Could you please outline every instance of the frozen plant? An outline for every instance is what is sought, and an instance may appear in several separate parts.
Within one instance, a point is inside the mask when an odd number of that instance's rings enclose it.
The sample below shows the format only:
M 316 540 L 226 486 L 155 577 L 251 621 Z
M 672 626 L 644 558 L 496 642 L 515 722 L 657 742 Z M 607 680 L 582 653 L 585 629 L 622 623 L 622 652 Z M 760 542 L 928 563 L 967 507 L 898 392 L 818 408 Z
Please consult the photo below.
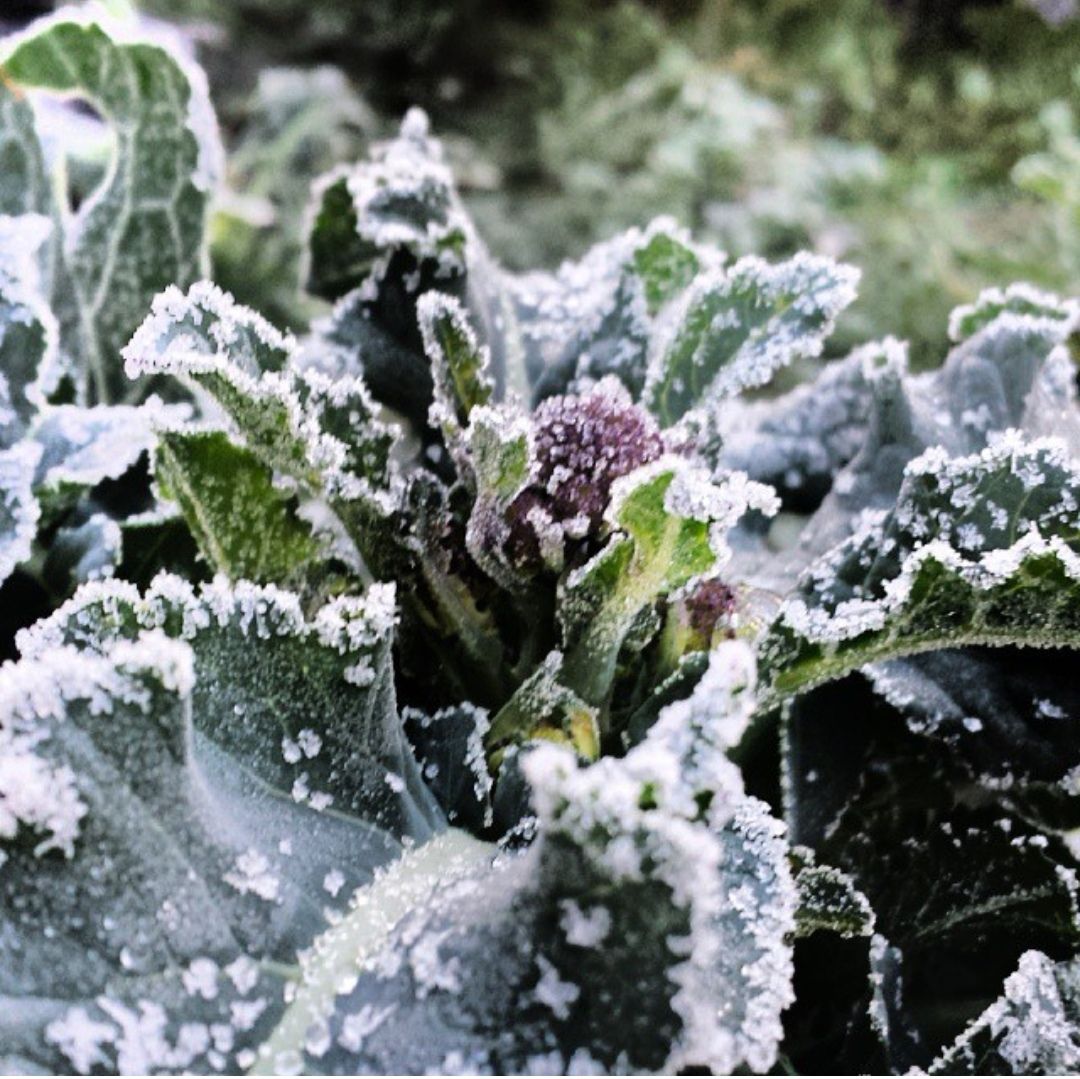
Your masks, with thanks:
M 1080 1057 L 1076 814 L 1080 753 L 1070 651 L 1080 646 L 1080 430 L 1075 373 L 1077 305 L 1022 285 L 989 291 L 951 319 L 954 347 L 938 370 L 912 377 L 900 341 L 868 344 L 786 395 L 746 397 L 792 361 L 819 358 L 838 314 L 854 299 L 858 273 L 819 255 L 729 261 L 664 218 L 617 236 L 551 273 L 508 274 L 485 252 L 423 113 L 408 112 L 397 136 L 318 181 L 305 222 L 307 291 L 333 305 L 308 334 L 289 335 L 200 275 L 217 146 L 200 75 L 95 15 L 60 13 L 3 46 L 3 136 L 31 182 L 0 184 L 0 342 L 6 398 L 1 567 L 76 555 L 78 590 L 17 636 L 18 659 L 0 666 L 0 1060 L 3 1071 L 366 1073 L 478 1072 L 1069 1071 Z M 55 206 L 29 95 L 80 96 L 114 127 L 113 157 L 78 210 Z M 139 509 L 92 510 L 123 477 Z

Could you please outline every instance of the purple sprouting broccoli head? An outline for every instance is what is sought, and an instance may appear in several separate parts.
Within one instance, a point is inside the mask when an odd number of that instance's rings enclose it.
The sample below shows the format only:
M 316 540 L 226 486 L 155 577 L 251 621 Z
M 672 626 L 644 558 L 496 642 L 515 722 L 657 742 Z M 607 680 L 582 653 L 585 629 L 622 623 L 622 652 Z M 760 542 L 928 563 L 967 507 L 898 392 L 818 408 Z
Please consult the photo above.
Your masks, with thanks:
M 715 630 L 720 629 L 726 637 L 734 635 L 731 623 L 738 606 L 738 594 L 732 586 L 716 577 L 698 582 L 683 600 L 690 628 L 707 642 L 713 637 Z
M 512 562 L 521 569 L 536 569 L 544 562 L 558 561 L 564 540 L 581 540 L 599 531 L 614 481 L 641 466 L 660 458 L 666 447 L 659 426 L 648 412 L 634 404 L 625 388 L 616 379 L 608 377 L 584 394 L 568 394 L 547 398 L 534 412 L 535 480 L 514 499 L 506 513 L 510 532 L 506 551 Z

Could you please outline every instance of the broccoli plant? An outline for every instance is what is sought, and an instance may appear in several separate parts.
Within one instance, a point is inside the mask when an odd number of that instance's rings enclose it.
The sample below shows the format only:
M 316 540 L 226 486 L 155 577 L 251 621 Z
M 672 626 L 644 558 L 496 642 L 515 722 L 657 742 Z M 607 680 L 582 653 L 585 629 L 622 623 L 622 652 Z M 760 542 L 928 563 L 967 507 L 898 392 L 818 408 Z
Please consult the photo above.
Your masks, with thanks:
M 1080 487 L 1076 304 L 1021 285 L 988 292 L 952 316 L 954 347 L 938 370 L 911 376 L 900 341 L 870 343 L 785 395 L 763 390 L 781 367 L 821 356 L 837 315 L 855 299 L 858 272 L 818 255 L 730 261 L 665 218 L 613 238 L 553 272 L 508 274 L 485 252 L 423 113 L 409 112 L 398 135 L 316 183 L 306 221 L 305 287 L 326 312 L 300 337 L 276 327 L 198 274 L 217 147 L 199 77 L 158 45 L 132 42 L 101 18 L 61 13 L 3 48 L 11 169 L 42 178 L 43 204 L 12 205 L 0 231 L 5 419 L 3 563 L 79 556 L 76 591 L 16 638 L 19 658 L 0 667 L 0 1060 L 4 1071 L 331 1073 L 709 1071 L 1067 1072 L 1080 1066 L 1077 696 L 1068 669 L 1080 640 Z M 36 138 L 31 91 L 80 96 L 113 128 L 112 155 L 76 208 Z M 140 503 L 93 515 L 104 484 L 131 473 Z

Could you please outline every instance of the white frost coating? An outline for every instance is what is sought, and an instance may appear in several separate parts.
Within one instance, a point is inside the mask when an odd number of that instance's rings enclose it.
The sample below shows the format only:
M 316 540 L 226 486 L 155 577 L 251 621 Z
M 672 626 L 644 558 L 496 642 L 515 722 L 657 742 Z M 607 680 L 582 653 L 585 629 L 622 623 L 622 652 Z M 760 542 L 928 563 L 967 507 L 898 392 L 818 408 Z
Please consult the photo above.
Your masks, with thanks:
M 21 415 L 28 406 L 35 409 L 42 407 L 48 395 L 56 389 L 61 373 L 59 350 L 59 324 L 42 291 L 40 250 L 52 234 L 53 223 L 49 218 L 38 214 L 24 214 L 18 216 L 0 215 L 0 295 L 12 307 L 11 318 L 27 323 L 35 321 L 40 325 L 43 337 L 43 350 L 38 360 L 35 377 L 13 391 L 13 406 Z M 4 327 L 0 325 L 0 344 L 4 334 Z M 10 377 L 16 372 L 6 372 Z
M 557 1019 L 565 1019 L 569 1017 L 570 1007 L 579 997 L 581 993 L 580 987 L 575 984 L 561 979 L 558 971 L 552 963 L 542 955 L 537 955 L 537 962 L 541 975 L 534 991 L 537 1001 L 550 1009 Z
M 31 659 L 0 665 L 0 840 L 13 840 L 23 826 L 42 837 L 33 850 L 38 856 L 57 849 L 70 858 L 87 808 L 79 794 L 76 775 L 66 766 L 54 766 L 36 752 L 48 739 L 51 726 L 67 721 L 69 707 L 85 707 L 95 714 L 111 714 L 118 705 L 145 711 L 150 707 L 152 683 L 185 699 L 194 683 L 190 648 L 156 633 L 146 633 L 134 640 L 116 642 L 103 656 L 65 647 L 41 650 Z
M 193 284 L 186 294 L 172 286 L 155 298 L 151 313 L 122 352 L 129 377 L 166 372 L 189 382 L 202 398 L 209 394 L 228 415 L 236 433 L 276 470 L 306 486 L 312 493 L 343 501 L 372 500 L 387 513 L 394 504 L 401 479 L 388 465 L 384 475 L 375 475 L 379 454 L 365 454 L 365 449 L 395 442 L 396 428 L 375 418 L 377 409 L 360 377 L 334 379 L 314 369 L 295 369 L 296 342 L 210 282 Z M 348 442 L 326 429 L 326 409 L 352 414 Z
M 342 1047 L 352 1052 L 359 1053 L 366 1038 L 377 1030 L 395 1011 L 395 1005 L 391 1004 L 381 1008 L 369 1004 L 361 1007 L 358 1012 L 346 1015 L 342 1022 L 342 1028 L 338 1040 Z
M 41 455 L 41 447 L 35 443 L 24 441 L 0 452 L 0 581 L 6 579 L 17 565 L 29 558 L 40 515 L 40 507 L 32 491 L 33 476 Z
M 143 597 L 129 583 L 109 581 L 86 584 L 47 618 L 18 634 L 17 644 L 23 657 L 34 657 L 61 645 L 72 636 L 86 645 L 100 649 L 126 621 L 150 630 L 178 620 L 181 637 L 190 640 L 212 625 L 234 625 L 240 632 L 258 638 L 282 636 L 313 640 L 353 661 L 344 671 L 345 680 L 363 686 L 374 680 L 376 662 L 392 639 L 396 619 L 395 592 L 393 584 L 373 584 L 364 595 L 339 597 L 319 610 L 311 620 L 305 619 L 298 596 L 273 585 L 259 585 L 244 581 L 231 583 L 221 576 L 197 589 L 185 580 L 167 572 L 157 575 Z M 286 738 L 281 745 L 286 761 L 298 754 L 310 757 L 318 753 L 311 731 L 303 743 Z M 358 671 L 371 671 L 367 681 L 359 676 Z
M 1056 964 L 1043 953 L 1032 950 L 1021 955 L 1017 970 L 1005 980 L 1002 996 L 987 1008 L 948 1049 L 931 1064 L 930 1070 L 939 1074 L 955 1072 L 955 1063 L 962 1061 L 970 1066 L 978 1064 L 977 1050 L 988 1040 L 1015 1074 L 1070 1074 L 1080 1070 L 1080 1035 L 1071 1014 L 1077 1005 L 1075 964 Z M 1062 981 L 1073 990 L 1068 1007 L 1062 998 Z
M 712 357 L 716 370 L 701 394 L 707 400 L 719 399 L 768 382 L 776 371 L 796 359 L 819 356 L 825 339 L 832 332 L 836 318 L 855 298 L 860 274 L 857 269 L 805 251 L 782 263 L 773 265 L 756 256 L 744 256 L 729 268 L 700 273 L 662 326 L 649 357 L 644 398 L 650 401 L 669 378 L 669 367 L 685 342 L 688 320 L 693 324 L 695 313 L 715 309 L 709 324 L 693 348 L 692 367 L 704 367 L 709 346 L 735 333 L 734 354 Z M 745 320 L 746 295 L 752 295 L 751 313 L 769 312 L 761 326 Z M 686 372 L 675 374 L 673 384 L 681 393 Z
M 577 947 L 590 948 L 598 947 L 606 938 L 611 928 L 612 921 L 610 912 L 600 904 L 585 911 L 575 900 L 565 900 L 560 904 L 561 908 L 560 923 L 568 943 Z
M 188 405 L 166 405 L 153 395 L 141 406 L 55 406 L 47 409 L 33 431 L 33 436 L 43 448 L 43 457 L 38 466 L 37 486 L 57 488 L 67 485 L 91 487 L 108 478 L 119 478 L 156 444 L 156 433 L 159 428 L 177 426 L 191 415 Z
M 218 977 L 220 969 L 217 963 L 207 957 L 199 957 L 192 961 L 182 975 L 182 983 L 189 996 L 198 996 L 207 1001 L 215 999 L 218 994 Z
M 236 859 L 234 869 L 226 872 L 223 879 L 241 894 L 251 894 L 268 902 L 275 902 L 280 897 L 280 879 L 273 871 L 268 858 L 254 847 L 241 853 Z
M 117 18 L 101 2 L 93 2 L 78 6 L 68 6 L 32 22 L 20 33 L 6 37 L 0 59 L 14 52 L 20 45 L 58 25 L 75 24 L 84 27 L 99 26 L 116 45 L 144 44 L 160 49 L 170 62 L 177 66 L 189 85 L 187 127 L 195 139 L 198 150 L 197 168 L 192 180 L 199 189 L 209 194 L 214 194 L 224 174 L 224 149 L 205 73 L 199 65 L 187 59 L 184 49 L 175 48 L 171 34 L 169 40 L 159 41 L 147 33 L 149 23 L 145 20 L 132 20 Z
M 132 378 L 155 373 L 181 374 L 188 370 L 212 370 L 219 364 L 235 363 L 251 375 L 257 370 L 256 350 L 262 349 L 282 361 L 296 349 L 295 338 L 279 331 L 262 316 L 235 301 L 231 295 L 209 281 L 198 281 L 186 292 L 172 285 L 155 297 L 149 314 L 122 352 L 126 373 Z M 191 327 L 187 333 L 180 329 L 185 326 Z M 243 349 L 238 357 L 237 348 Z
M 689 738 L 703 729 L 707 732 L 706 741 L 722 750 L 735 746 L 746 730 L 755 707 L 756 662 L 752 647 L 742 639 L 723 642 L 711 652 L 707 669 L 689 697 L 666 706 L 660 713 L 657 722 L 665 730 L 670 727 L 673 736 L 681 730 Z
M 524 758 L 523 769 L 531 784 L 541 835 L 564 835 L 581 848 L 612 883 L 642 879 L 649 864 L 651 877 L 669 886 L 673 903 L 686 909 L 691 924 L 688 939 L 670 942 L 672 961 L 668 976 L 677 988 L 671 1005 L 684 1022 L 663 1071 L 703 1065 L 727 1074 L 744 1063 L 759 1072 L 772 1066 L 782 1033 L 780 1014 L 793 997 L 791 950 L 785 939 L 793 931 L 796 896 L 786 861 L 783 828 L 744 795 L 738 768 L 723 755 L 723 723 L 693 716 L 691 709 L 666 709 L 645 739 L 620 760 L 605 758 L 586 768 L 578 767 L 572 754 L 557 746 L 540 746 Z M 728 670 L 732 691 L 752 693 L 752 659 L 741 642 L 728 642 L 726 659 L 717 663 L 716 681 Z M 739 877 L 739 885 L 724 875 L 729 855 L 725 841 L 737 843 L 757 866 L 758 878 Z M 745 1005 L 732 1011 L 718 1011 L 713 1002 L 718 992 Z M 712 795 L 703 811 L 698 796 L 707 790 Z
M 459 435 L 458 404 L 450 362 L 436 333 L 436 325 L 444 320 L 449 323 L 454 334 L 462 339 L 464 350 L 471 356 L 479 356 L 479 366 L 473 378 L 490 393 L 495 389 L 488 373 L 490 369 L 490 349 L 479 342 L 464 308 L 455 297 L 435 291 L 429 291 L 420 297 L 416 306 L 417 318 L 421 332 L 424 350 L 431 366 L 434 386 L 433 400 L 429 410 L 428 423 L 434 428 L 442 430 L 450 443 Z
M 718 480 L 711 479 L 707 471 L 678 456 L 666 454 L 657 460 L 638 468 L 614 481 L 605 515 L 606 522 L 614 529 L 622 528 L 623 505 L 640 489 L 664 475 L 670 475 L 671 479 L 664 493 L 664 510 L 674 517 L 710 523 L 710 545 L 717 559 L 716 569 L 720 568 L 732 555 L 725 535 L 747 511 L 756 510 L 768 515 L 776 514 L 780 504 L 772 487 L 750 480 L 741 472 L 728 473 Z
M 328 190 L 343 182 L 351 198 L 358 236 L 372 248 L 371 270 L 359 286 L 362 297 L 373 300 L 395 249 L 406 248 L 419 260 L 435 260 L 439 276 L 450 276 L 463 270 L 467 247 L 475 242 L 469 220 L 456 201 L 451 171 L 444 161 L 441 143 L 430 136 L 428 119 L 422 109 L 411 108 L 403 119 L 398 137 L 372 145 L 368 159 L 355 166 L 339 166 L 315 181 L 304 234 L 309 234 Z M 410 205 L 411 213 L 402 212 L 402 204 Z
M 589 371 L 588 347 L 600 336 L 612 354 L 605 356 L 605 369 L 635 382 L 655 321 L 649 313 L 643 281 L 634 265 L 635 255 L 659 236 L 670 237 L 693 255 L 700 267 L 714 268 L 723 262 L 723 254 L 708 247 L 699 247 L 692 243 L 689 233 L 669 217 L 657 217 L 643 229 L 633 228 L 607 241 L 593 246 L 578 262 L 563 262 L 555 273 L 535 272 L 507 278 L 507 285 L 528 315 L 520 327 L 525 341 L 542 356 L 545 364 L 554 364 L 565 355 L 576 355 L 579 378 Z M 618 333 L 605 331 L 617 319 Z
M 110 1062 L 103 1050 L 114 1041 L 119 1031 L 112 1024 L 93 1019 L 83 1007 L 76 1007 L 69 1010 L 62 1018 L 49 1023 L 45 1031 L 45 1037 L 48 1042 L 57 1046 L 79 1075 L 89 1075 L 95 1065 L 109 1066 Z
M 986 590 L 1005 583 L 1027 559 L 1048 555 L 1055 558 L 1068 578 L 1080 582 L 1080 557 L 1060 535 L 1044 535 L 1042 529 L 1058 529 L 1077 518 L 1080 472 L 1061 439 L 1045 438 L 1026 441 L 1019 431 L 1010 430 L 991 438 L 990 444 L 978 454 L 952 459 L 942 447 L 931 448 L 910 462 L 905 469 L 905 478 L 933 477 L 943 507 L 930 514 L 902 492 L 892 517 L 914 544 L 901 558 L 898 568 L 873 594 L 852 596 L 835 601 L 830 598 L 832 580 L 841 561 L 859 552 L 890 553 L 882 527 L 887 515 L 868 512 L 853 537 L 809 570 L 805 581 L 814 588 L 811 600 L 796 596 L 783 604 L 781 620 L 799 635 L 813 642 L 834 643 L 884 629 L 909 600 L 914 582 L 923 566 L 934 562 L 955 574 L 975 590 Z M 1047 468 L 1064 471 L 1055 505 L 1041 507 L 1034 516 L 1018 515 L 1014 520 L 1004 508 L 981 501 L 975 487 L 981 478 L 1000 472 L 1016 479 L 1027 492 L 1047 483 Z M 962 516 L 984 507 L 996 532 L 1017 537 L 1003 543 L 1000 536 L 986 536 Z
M 1065 299 L 1025 282 L 1015 282 L 1005 288 L 995 287 L 984 289 L 972 303 L 958 306 L 950 313 L 948 325 L 949 338 L 956 343 L 970 336 L 972 331 L 969 327 L 973 319 L 981 326 L 1008 312 L 1068 320 L 1075 318 L 1080 311 L 1080 305 L 1074 300 Z

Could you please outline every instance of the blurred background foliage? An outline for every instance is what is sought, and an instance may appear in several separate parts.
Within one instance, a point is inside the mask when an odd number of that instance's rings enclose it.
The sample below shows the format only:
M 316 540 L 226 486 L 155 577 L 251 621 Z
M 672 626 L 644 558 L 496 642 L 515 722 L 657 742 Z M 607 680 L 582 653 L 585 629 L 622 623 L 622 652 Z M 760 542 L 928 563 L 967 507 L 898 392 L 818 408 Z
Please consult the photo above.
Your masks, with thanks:
M 860 296 L 833 343 L 835 350 L 890 333 L 910 340 L 915 364 L 932 366 L 944 355 L 947 312 L 985 286 L 1021 278 L 1051 289 L 1074 291 L 1080 273 L 1080 0 L 397 0 L 143 0 L 142 11 L 183 26 L 209 73 L 231 154 L 231 193 L 215 222 L 214 257 L 217 280 L 277 321 L 301 329 L 318 311 L 298 294 L 300 240 L 311 180 L 390 131 L 412 103 L 428 109 L 484 238 L 513 269 L 553 265 L 626 226 L 668 213 L 735 255 L 754 252 L 777 258 L 807 247 L 855 262 L 864 273 Z

